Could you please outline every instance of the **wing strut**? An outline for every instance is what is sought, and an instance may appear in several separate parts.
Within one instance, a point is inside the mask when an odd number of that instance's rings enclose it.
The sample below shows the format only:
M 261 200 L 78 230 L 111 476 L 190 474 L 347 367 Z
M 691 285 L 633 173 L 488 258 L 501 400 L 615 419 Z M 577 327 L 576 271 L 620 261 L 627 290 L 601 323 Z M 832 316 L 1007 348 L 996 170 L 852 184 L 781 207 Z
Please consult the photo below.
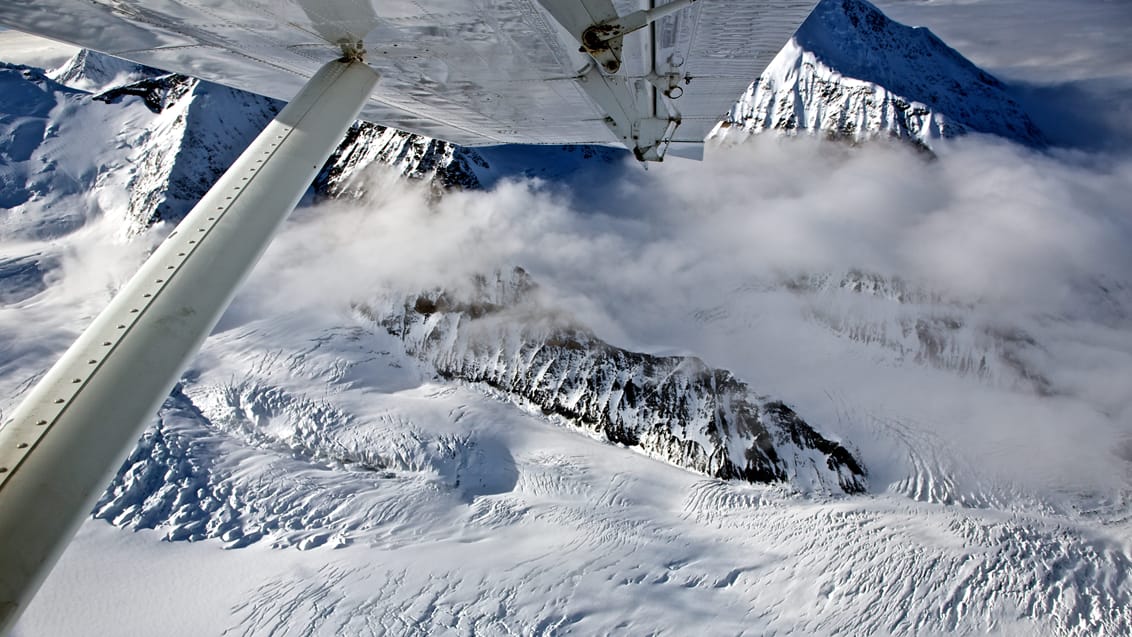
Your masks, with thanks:
M 361 109 L 378 79 L 378 73 L 360 61 L 343 58 L 321 68 L 217 182 L 31 392 L 0 431 L 0 635 L 10 630 L 144 427 L 173 387 L 183 368 L 216 323 L 237 289 Z

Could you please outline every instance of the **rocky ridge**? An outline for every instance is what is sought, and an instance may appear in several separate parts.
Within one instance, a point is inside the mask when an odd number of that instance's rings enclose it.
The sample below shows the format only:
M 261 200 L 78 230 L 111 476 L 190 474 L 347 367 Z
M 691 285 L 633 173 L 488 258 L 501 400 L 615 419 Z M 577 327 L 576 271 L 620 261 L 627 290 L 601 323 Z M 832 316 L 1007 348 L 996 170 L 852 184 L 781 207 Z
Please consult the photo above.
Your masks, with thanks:
M 390 333 L 401 339 L 407 352 L 432 366 L 442 377 L 487 385 L 512 398 L 517 398 L 609 441 L 713 477 L 766 483 L 785 482 L 807 491 L 857 493 L 866 490 L 866 471 L 845 446 L 823 437 L 783 402 L 759 396 L 727 370 L 713 369 L 696 357 L 658 356 L 628 351 L 608 344 L 566 316 L 539 303 L 537 286 L 523 270 L 517 269 L 505 277 L 478 279 L 471 294 L 436 291 L 412 296 L 383 313 L 369 310 Z

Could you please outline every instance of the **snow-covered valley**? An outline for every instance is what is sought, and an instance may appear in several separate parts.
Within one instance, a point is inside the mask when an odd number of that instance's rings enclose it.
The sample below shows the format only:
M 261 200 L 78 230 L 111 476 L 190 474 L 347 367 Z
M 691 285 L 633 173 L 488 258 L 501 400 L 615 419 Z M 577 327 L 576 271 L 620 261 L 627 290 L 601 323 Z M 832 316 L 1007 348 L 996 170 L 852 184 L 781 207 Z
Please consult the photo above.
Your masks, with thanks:
M 764 128 L 834 133 L 849 121 L 872 137 L 911 139 L 921 146 L 775 137 L 749 125 L 700 165 L 673 159 L 645 173 L 609 149 L 464 149 L 378 127 L 358 127 L 337 153 L 125 463 L 18 627 L 16 635 L 601 634 L 1018 634 L 1122 635 L 1132 632 L 1132 351 L 1132 160 L 1047 151 L 1005 86 L 966 118 L 940 106 L 912 129 L 890 106 L 927 99 L 813 56 L 819 28 L 870 6 L 829 0 L 762 79 L 791 79 L 767 98 L 756 85 L 731 117 L 789 99 L 804 106 L 806 126 Z M 0 410 L 6 413 L 277 107 L 263 98 L 91 59 L 47 74 L 27 67 L 0 66 Z M 965 103 L 923 74 L 903 86 L 929 86 L 943 106 Z M 947 56 L 948 77 L 979 82 L 979 69 Z

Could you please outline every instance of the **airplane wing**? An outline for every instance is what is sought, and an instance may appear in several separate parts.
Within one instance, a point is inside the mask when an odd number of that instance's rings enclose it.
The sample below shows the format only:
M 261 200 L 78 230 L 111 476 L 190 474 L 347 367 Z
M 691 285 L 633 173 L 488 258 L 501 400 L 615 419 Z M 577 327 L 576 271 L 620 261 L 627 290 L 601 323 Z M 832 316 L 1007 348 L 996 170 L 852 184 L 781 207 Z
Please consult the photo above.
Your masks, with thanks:
M 560 144 L 570 143 L 625 144 L 643 160 L 660 160 L 670 145 L 698 144 L 812 10 L 814 0 L 499 0 L 6 0 L 0 7 L 0 24 L 152 66 L 285 100 L 291 98 L 326 60 L 339 55 L 342 41 L 365 51 L 365 61 L 384 77 L 364 106 L 362 119 L 467 146 L 509 143 Z M 619 68 L 612 72 L 580 45 L 585 30 L 632 14 L 678 7 L 617 38 Z

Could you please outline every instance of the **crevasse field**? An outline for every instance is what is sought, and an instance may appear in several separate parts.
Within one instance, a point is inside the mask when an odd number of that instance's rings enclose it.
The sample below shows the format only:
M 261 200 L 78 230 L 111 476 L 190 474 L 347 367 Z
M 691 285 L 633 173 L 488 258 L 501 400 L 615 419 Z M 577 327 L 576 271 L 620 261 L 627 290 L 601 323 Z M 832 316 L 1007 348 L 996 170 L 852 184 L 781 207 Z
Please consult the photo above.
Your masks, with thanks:
M 559 183 L 520 179 L 434 201 L 426 189 L 375 169 L 363 201 L 312 204 L 297 210 L 15 629 L 17 635 L 750 634 L 1127 634 L 1132 631 L 1132 174 L 1132 53 L 1122 41 L 1132 15 L 1118 3 L 894 2 L 880 4 L 895 19 L 928 26 L 971 59 L 1021 89 L 1057 147 L 1043 153 L 977 135 L 943 143 L 932 161 L 904 147 L 757 136 L 739 146 L 715 149 L 703 164 L 669 161 L 646 172 L 630 167 L 583 193 Z M 851 448 L 870 471 L 865 495 L 712 480 L 596 438 L 496 389 L 441 377 L 381 324 L 410 294 L 520 265 L 540 284 L 544 310 L 571 317 L 617 347 L 658 354 L 693 354 L 790 405 L 817 429 Z M 124 210 L 131 152 L 155 141 L 130 136 L 151 113 L 139 104 L 96 110 L 65 102 L 41 112 L 41 135 L 10 125 L 6 179 L 37 184 L 37 194 L 0 215 L 0 406 L 5 411 L 109 298 L 168 227 L 128 240 Z

